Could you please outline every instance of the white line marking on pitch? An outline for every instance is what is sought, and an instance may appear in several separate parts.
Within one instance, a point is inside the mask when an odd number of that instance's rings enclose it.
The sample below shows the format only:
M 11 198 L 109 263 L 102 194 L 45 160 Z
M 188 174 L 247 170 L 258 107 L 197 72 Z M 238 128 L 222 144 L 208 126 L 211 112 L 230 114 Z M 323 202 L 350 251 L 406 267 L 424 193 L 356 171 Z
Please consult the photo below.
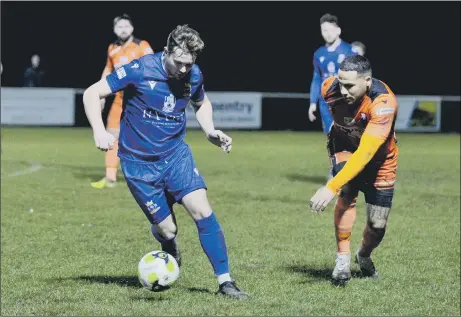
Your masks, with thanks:
M 30 162 L 29 161 L 30 167 L 26 168 L 27 169 L 17 171 L 8 175 L 10 177 L 15 177 L 27 174 L 33 173 L 39 171 L 42 167 L 42 165 L 40 163 Z

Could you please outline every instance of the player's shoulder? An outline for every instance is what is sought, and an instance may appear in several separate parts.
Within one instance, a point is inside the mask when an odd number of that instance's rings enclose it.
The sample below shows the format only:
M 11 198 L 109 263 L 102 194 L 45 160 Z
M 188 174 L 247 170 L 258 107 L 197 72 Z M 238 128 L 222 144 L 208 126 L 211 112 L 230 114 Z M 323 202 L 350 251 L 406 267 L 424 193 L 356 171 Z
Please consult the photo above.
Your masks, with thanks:
M 144 41 L 138 38 L 134 37 L 132 41 L 133 43 L 137 45 L 141 45 L 141 42 Z
M 395 98 L 394 94 L 387 84 L 380 80 L 375 78 L 372 78 L 372 82 L 368 95 L 372 103 L 373 103 L 380 100 L 384 98 Z
M 156 53 L 148 54 L 147 54 L 140 57 L 135 60 L 137 60 L 144 66 L 150 66 L 152 67 L 161 66 L 161 52 Z
M 317 49 L 314 53 L 314 57 L 318 58 L 323 55 L 324 55 L 327 50 L 326 46 L 323 45 L 318 48 Z
M 356 54 L 356 52 L 354 52 L 352 44 L 348 43 L 349 42 L 342 41 L 340 45 L 340 49 L 339 49 L 341 53 L 348 54 Z
M 368 98 L 369 96 L 371 102 L 370 109 L 371 111 L 375 111 L 378 114 L 390 114 L 395 112 L 398 107 L 397 100 L 394 94 L 387 84 L 380 80 L 372 77 L 372 84 L 368 93 Z
M 343 48 L 351 50 L 352 48 L 352 44 L 345 41 L 343 41 L 342 40 L 341 45 Z
M 198 83 L 203 80 L 203 75 L 201 71 L 199 66 L 196 64 L 194 64 L 191 69 L 190 72 L 190 81 L 192 84 L 197 83 Z
M 146 40 L 144 40 L 134 37 L 132 42 L 136 45 L 139 46 L 144 46 L 149 45 L 148 41 Z

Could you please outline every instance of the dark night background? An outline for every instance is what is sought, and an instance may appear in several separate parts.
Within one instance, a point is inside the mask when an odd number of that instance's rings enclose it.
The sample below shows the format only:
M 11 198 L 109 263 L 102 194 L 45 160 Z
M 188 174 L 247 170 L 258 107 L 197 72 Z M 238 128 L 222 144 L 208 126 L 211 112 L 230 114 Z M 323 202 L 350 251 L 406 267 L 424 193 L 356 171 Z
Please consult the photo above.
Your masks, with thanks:
M 460 73 L 460 2 L 216 2 L 21 2 L 7 2 L 1 1 L 1 58 L 3 65 L 2 86 L 20 86 L 24 70 L 29 65 L 31 54 L 38 53 L 41 57 L 49 86 L 83 88 L 98 80 L 105 64 L 108 44 L 116 38 L 112 31 L 112 19 L 123 12 L 131 15 L 135 25 L 135 36 L 147 40 L 156 51 L 161 50 L 170 31 L 178 24 L 188 24 L 199 31 L 207 48 L 197 61 L 203 71 L 207 90 L 283 92 L 308 92 L 312 74 L 312 54 L 324 42 L 320 34 L 319 17 L 327 12 L 338 15 L 344 41 L 360 40 L 367 45 L 367 56 L 371 60 L 375 77 L 385 81 L 396 94 L 459 95 Z

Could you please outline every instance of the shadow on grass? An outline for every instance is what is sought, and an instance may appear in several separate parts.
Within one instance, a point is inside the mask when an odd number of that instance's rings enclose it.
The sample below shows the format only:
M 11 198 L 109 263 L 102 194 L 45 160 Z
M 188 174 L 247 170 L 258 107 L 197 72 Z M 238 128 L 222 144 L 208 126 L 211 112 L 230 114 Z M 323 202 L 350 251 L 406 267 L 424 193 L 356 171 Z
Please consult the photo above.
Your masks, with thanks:
M 321 268 L 310 267 L 306 265 L 293 265 L 295 266 L 290 266 L 285 269 L 291 273 L 297 273 L 310 278 L 309 279 L 300 283 L 304 284 L 311 284 L 323 282 L 327 281 L 332 282 L 331 276 L 334 269 L 325 267 Z M 352 268 L 351 272 L 352 278 L 361 278 L 362 276 L 360 271 Z
M 317 184 L 321 185 L 326 183 L 328 180 L 328 178 L 323 176 L 313 176 L 298 174 L 288 174 L 286 176 L 288 180 L 295 182 L 297 181 L 310 183 Z
M 189 287 L 185 289 L 188 291 L 194 293 L 202 293 L 215 294 L 209 290 L 205 288 L 204 288 Z
M 115 284 L 120 286 L 136 288 L 141 288 L 143 287 L 139 281 L 137 276 L 90 276 L 84 275 L 86 276 L 81 276 L 65 278 L 57 279 L 60 281 L 67 281 L 71 280 L 76 281 L 84 281 L 92 283 L 107 284 Z

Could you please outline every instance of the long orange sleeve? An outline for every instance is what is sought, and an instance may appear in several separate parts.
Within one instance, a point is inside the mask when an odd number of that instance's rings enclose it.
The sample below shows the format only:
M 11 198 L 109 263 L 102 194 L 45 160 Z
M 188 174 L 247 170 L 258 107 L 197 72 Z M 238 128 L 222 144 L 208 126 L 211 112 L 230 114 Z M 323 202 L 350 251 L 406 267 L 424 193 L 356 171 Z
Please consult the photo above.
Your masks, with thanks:
M 339 173 L 332 179 L 328 182 L 326 186 L 332 191 L 336 193 L 340 191 L 343 186 L 359 174 L 370 161 L 376 153 L 385 140 L 379 137 L 378 137 L 365 133 L 362 136 L 360 144 L 358 148 L 351 156 L 345 165 Z

